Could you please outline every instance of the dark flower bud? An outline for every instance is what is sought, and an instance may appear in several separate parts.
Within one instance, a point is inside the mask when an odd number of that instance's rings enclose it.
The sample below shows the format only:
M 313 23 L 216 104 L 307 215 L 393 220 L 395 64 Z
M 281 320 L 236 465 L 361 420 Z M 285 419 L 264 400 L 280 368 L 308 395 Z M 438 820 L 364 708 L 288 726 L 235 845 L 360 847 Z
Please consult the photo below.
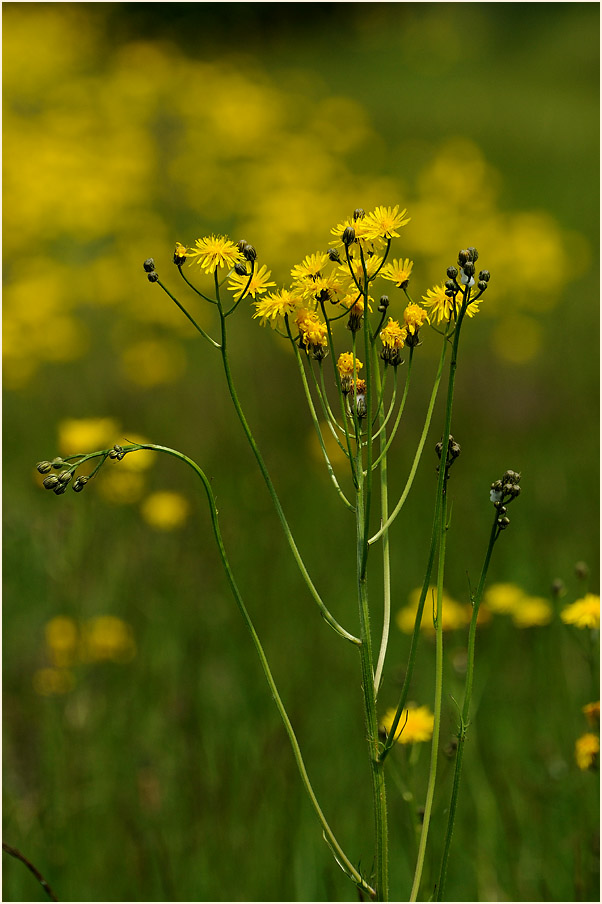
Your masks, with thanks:
M 244 276 L 248 275 L 246 265 L 243 261 L 239 261 L 235 263 L 234 269 L 238 275 Z
M 149 258 L 150 259 L 146 259 L 143 263 L 143 267 L 146 272 L 149 273 L 155 270 L 155 263 L 153 259 Z
M 463 266 L 463 270 L 464 274 L 468 277 L 473 277 L 475 272 L 475 268 L 474 263 L 469 261 Z
M 475 264 L 478 259 L 479 255 L 477 249 L 471 246 L 467 250 L 470 256 L 470 261 L 474 262 Z
M 351 245 L 355 240 L 355 230 L 351 227 L 346 227 L 343 233 L 342 238 L 343 243 L 347 246 Z
M 389 299 L 387 295 L 382 295 L 379 302 L 378 311 L 384 313 L 387 309 L 390 303 Z
M 66 485 L 71 481 L 72 477 L 72 472 L 68 470 L 63 470 L 58 476 L 58 480 L 60 484 Z
M 485 270 L 481 270 L 479 273 L 479 280 L 486 282 L 490 281 L 490 275 L 489 271 Z
M 114 459 L 121 461 L 124 457 L 125 453 L 120 445 L 116 444 L 115 445 L 109 454 L 109 458 Z
M 250 243 L 245 243 L 244 248 L 243 246 L 242 252 L 243 256 L 249 261 L 255 261 L 257 256 L 256 249 Z
M 461 452 L 461 448 L 459 444 L 455 441 L 450 441 L 448 449 L 448 454 L 451 454 L 452 458 L 457 458 Z
M 460 251 L 458 257 L 458 261 L 459 265 L 463 268 L 470 259 L 470 254 L 469 250 L 465 249 Z
M 62 457 L 56 457 L 51 463 L 53 468 L 57 470 L 60 470 L 63 466 L 64 463 Z
M 338 250 L 333 247 L 326 252 L 330 260 L 331 261 L 337 263 L 341 263 L 341 259 Z
M 66 484 L 59 484 L 54 488 L 53 492 L 57 495 L 61 495 L 65 493 L 67 486 Z
M 507 470 L 504 474 L 502 480 L 505 483 L 514 483 L 518 484 L 520 481 L 520 477 L 521 477 L 520 473 L 513 470 Z
M 499 502 L 495 503 L 495 505 L 498 511 L 498 515 L 502 516 L 506 514 L 507 512 L 507 507 Z
M 555 597 L 560 598 L 566 594 L 566 590 L 564 582 L 559 577 L 552 582 L 551 589 L 552 593 Z
M 52 469 L 52 463 L 48 461 L 40 461 L 36 466 L 39 473 L 44 474 L 49 473 Z
M 445 294 L 445 296 L 450 298 L 454 297 L 455 293 L 455 289 L 446 289 Z
M 359 219 L 363 219 L 365 216 L 365 210 L 361 208 L 356 208 L 353 213 L 353 218 L 356 222 Z
M 242 239 L 236 243 L 236 246 L 242 254 L 244 249 L 247 244 L 248 244 L 246 240 Z
M 89 479 L 89 476 L 81 476 L 77 477 L 72 486 L 73 492 L 80 492 L 83 490 Z
M 456 279 L 458 275 L 458 271 L 456 267 L 454 266 L 450 266 L 447 270 L 447 275 L 451 281 Z
M 408 333 L 404 343 L 406 347 L 413 348 L 417 347 L 422 344 L 420 340 L 418 330 L 414 334 Z
M 457 288 L 456 283 L 452 280 L 450 279 L 445 282 L 445 286 L 446 290 L 450 291 L 453 293 L 457 292 Z
M 477 285 L 480 292 L 484 292 L 487 288 L 488 284 L 486 281 L 480 280 L 479 280 Z
M 497 523 L 501 531 L 507 528 L 510 523 L 510 519 L 506 516 L 504 516 L 497 519 Z
M 152 271 L 147 274 L 148 281 L 152 283 L 158 281 L 159 277 L 157 272 L 156 271 Z
M 43 486 L 48 490 L 52 490 L 59 485 L 59 478 L 55 475 L 50 475 L 45 478 L 43 482 Z

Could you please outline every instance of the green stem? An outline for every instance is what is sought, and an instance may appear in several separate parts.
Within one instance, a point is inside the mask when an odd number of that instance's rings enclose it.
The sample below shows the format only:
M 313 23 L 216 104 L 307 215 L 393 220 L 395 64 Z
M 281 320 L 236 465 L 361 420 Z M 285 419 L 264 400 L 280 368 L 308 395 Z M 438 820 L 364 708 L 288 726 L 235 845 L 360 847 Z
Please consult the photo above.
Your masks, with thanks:
M 374 693 L 377 698 L 382 678 L 390 630 L 391 604 L 391 582 L 389 536 L 387 530 L 383 535 L 382 557 L 383 563 L 383 625 L 378 659 L 374 679 Z M 380 445 L 381 453 L 379 457 L 380 465 L 380 483 L 381 523 L 386 523 L 388 516 L 388 483 L 386 450 L 387 440 L 385 428 L 385 414 L 381 407 L 380 412 L 380 427 L 382 431 L 380 435 Z M 380 381 L 380 371 L 377 366 L 374 369 L 377 388 Z
M 219 287 L 216 273 L 215 278 L 216 294 L 221 325 L 221 350 L 223 365 L 230 396 L 246 437 L 255 457 L 282 526 L 285 535 L 296 562 L 312 596 L 317 604 L 324 619 L 339 635 L 356 645 L 360 646 L 361 640 L 348 632 L 339 624 L 326 607 L 312 581 L 299 552 L 268 471 L 243 412 L 234 385 L 229 363 L 227 346 L 226 320 L 219 297 Z
M 452 791 L 440 870 L 437 886 L 437 901 L 443 901 L 447 871 L 449 853 L 455 818 L 462 769 L 464 746 L 470 718 L 470 710 L 473 688 L 476 632 L 479 609 L 494 545 L 499 535 L 499 531 L 497 522 L 498 514 L 496 509 L 493 524 L 477 590 L 472 602 L 473 608 L 469 630 L 465 692 L 463 706 L 461 714 Z
M 443 644 L 442 621 L 443 589 L 447 530 L 446 517 L 447 508 L 445 490 L 445 485 L 440 508 L 440 527 L 436 614 L 434 618 L 436 637 L 436 660 L 435 683 L 434 718 L 430 766 L 424 815 L 419 845 L 418 856 L 410 900 L 412 902 L 417 900 L 422 876 L 436 781 L 441 715 L 443 680 Z M 441 470 L 444 470 L 442 462 Z
M 161 281 L 157 280 L 156 282 L 171 299 L 190 321 L 200 334 L 216 348 L 220 347 L 218 343 L 203 330 L 179 301 L 171 293 Z
M 375 890 L 367 883 L 345 855 L 329 825 L 320 807 L 308 776 L 300 748 L 293 728 L 283 703 L 279 694 L 264 651 L 249 614 L 244 604 L 229 562 L 221 534 L 215 500 L 209 480 L 199 466 L 191 459 L 179 451 L 155 444 L 137 444 L 124 448 L 125 452 L 143 449 L 166 453 L 188 464 L 202 481 L 209 504 L 213 530 L 224 570 L 233 595 L 254 643 L 263 671 L 291 744 L 295 760 L 303 783 L 329 844 L 345 871 L 361 889 L 373 898 L 377 895 Z
M 409 390 L 414 348 L 411 348 L 404 390 L 393 428 L 385 445 L 381 444 L 381 450 L 379 455 L 373 463 L 372 468 L 376 468 L 386 454 L 396 435 L 405 406 Z M 380 429 L 376 435 L 380 434 Z

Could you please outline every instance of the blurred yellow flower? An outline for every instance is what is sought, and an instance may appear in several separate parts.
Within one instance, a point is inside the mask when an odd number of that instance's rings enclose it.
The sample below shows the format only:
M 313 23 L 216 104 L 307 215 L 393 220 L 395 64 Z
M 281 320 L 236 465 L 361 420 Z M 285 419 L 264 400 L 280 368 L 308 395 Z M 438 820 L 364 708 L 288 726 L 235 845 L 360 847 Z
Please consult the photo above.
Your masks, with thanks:
M 598 736 L 592 733 L 586 733 L 576 740 L 575 747 L 575 759 L 578 766 L 583 771 L 596 768 L 599 758 L 600 744 Z
M 144 501 L 141 507 L 142 514 L 147 523 L 156 529 L 167 531 L 176 529 L 184 523 L 188 516 L 190 507 L 187 499 L 179 493 L 168 491 L 157 491 L 148 496 Z
M 56 616 L 45 625 L 45 638 L 47 647 L 54 666 L 61 668 L 66 668 L 73 665 L 77 657 L 79 638 L 77 625 L 73 619 L 65 616 Z
M 586 596 L 574 602 L 562 610 L 561 615 L 562 620 L 567 624 L 572 624 L 579 628 L 600 628 L 600 596 L 589 593 Z
M 122 663 L 130 661 L 136 655 L 136 645 L 131 627 L 117 616 L 104 615 L 88 619 L 82 626 L 82 632 L 81 657 L 83 662 L 94 662 L 107 660 Z
M 600 700 L 585 705 L 582 709 L 583 713 L 585 714 L 588 722 L 592 727 L 599 727 L 600 721 Z
M 524 628 L 549 624 L 552 619 L 553 613 L 551 605 L 545 598 L 535 597 L 531 597 L 524 595 L 512 612 L 512 618 L 515 625 L 520 628 Z
M 467 625 L 470 621 L 471 615 L 471 607 L 464 606 L 455 601 L 444 591 L 442 602 L 441 624 L 444 631 L 457 629 Z M 413 633 L 417 608 L 422 588 L 417 588 L 409 595 L 409 605 L 398 611 L 396 618 L 397 624 L 401 631 L 408 634 Z M 433 636 L 435 632 L 432 615 L 432 602 L 437 592 L 436 587 L 429 587 L 425 602 L 421 624 L 421 630 Z
M 62 695 L 72 690 L 75 684 L 74 676 L 70 671 L 60 668 L 49 668 L 37 669 L 33 675 L 33 685 L 35 692 L 43 696 Z
M 135 384 L 144 388 L 148 388 L 177 381 L 186 369 L 186 359 L 182 344 L 164 339 L 141 339 L 127 346 L 122 353 L 123 370 L 130 381 Z
M 58 426 L 59 448 L 62 455 L 68 455 L 80 452 L 88 452 L 110 447 L 119 439 L 119 426 L 116 420 L 108 418 L 65 419 L 60 421 Z
M 136 473 L 145 471 L 155 464 L 157 453 L 150 450 L 141 450 L 129 453 L 120 461 L 115 463 L 115 467 L 118 467 L 122 471 L 127 471 Z M 148 439 L 140 435 L 128 431 L 123 439 L 130 443 L 142 445 L 148 443 Z
M 411 705 L 402 712 L 396 733 L 395 740 L 401 744 L 408 744 L 429 741 L 432 737 L 434 725 L 434 715 L 427 706 L 416 707 Z M 382 726 L 388 733 L 393 725 L 396 710 L 390 707 L 385 714 L 382 720 Z
M 103 468 L 98 481 L 98 490 L 107 502 L 118 505 L 136 503 L 141 497 L 145 488 L 145 480 L 144 476 L 129 469 L 116 468 L 111 467 L 110 469 Z M 125 457 L 119 466 L 127 461 L 133 454 Z M 134 453 L 137 455 L 142 453 Z
M 512 583 L 496 583 L 489 586 L 485 591 L 483 596 L 483 600 L 492 612 L 500 614 L 509 614 L 514 612 L 518 607 L 527 594 L 517 585 Z

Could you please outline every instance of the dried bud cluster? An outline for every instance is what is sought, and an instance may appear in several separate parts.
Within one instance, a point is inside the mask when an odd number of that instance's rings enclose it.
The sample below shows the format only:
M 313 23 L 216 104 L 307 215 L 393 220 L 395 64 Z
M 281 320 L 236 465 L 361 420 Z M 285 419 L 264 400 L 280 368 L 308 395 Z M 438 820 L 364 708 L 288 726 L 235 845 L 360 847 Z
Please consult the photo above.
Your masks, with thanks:
M 512 470 L 507 470 L 501 479 L 492 483 L 490 493 L 490 499 L 498 511 L 497 525 L 500 530 L 506 529 L 510 523 L 510 519 L 507 516 L 507 507 L 520 493 L 521 489 L 519 485 L 521 474 Z
M 143 262 L 143 268 L 147 275 L 149 282 L 154 282 L 158 281 L 158 273 L 156 272 L 155 265 L 153 258 L 149 258 Z

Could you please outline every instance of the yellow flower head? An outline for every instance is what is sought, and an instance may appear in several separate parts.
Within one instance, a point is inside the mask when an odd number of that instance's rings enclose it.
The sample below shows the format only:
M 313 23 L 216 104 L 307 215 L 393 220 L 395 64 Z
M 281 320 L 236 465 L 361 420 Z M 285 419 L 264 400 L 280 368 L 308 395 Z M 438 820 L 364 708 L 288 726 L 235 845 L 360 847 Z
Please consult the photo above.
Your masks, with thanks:
M 352 353 L 345 352 L 340 354 L 337 365 L 340 377 L 353 377 L 354 373 L 354 357 Z M 359 370 L 363 368 L 362 362 L 356 357 L 355 360 L 355 374 L 359 373 Z
M 600 628 L 600 596 L 588 593 L 585 597 L 576 601 L 562 610 L 561 615 L 562 620 L 567 624 L 572 624 L 579 628 Z
M 179 266 L 181 266 L 185 261 L 187 254 L 187 248 L 179 242 L 176 242 L 173 258 L 173 262 Z
M 483 599 L 491 611 L 500 614 L 508 614 L 514 612 L 519 606 L 521 602 L 525 597 L 524 591 L 519 587 L 512 583 L 497 583 L 491 585 L 486 590 Z
M 308 316 L 298 323 L 303 345 L 318 358 L 323 358 L 326 353 L 328 345 L 328 334 L 326 324 L 320 321 L 316 313 L 314 316 Z
M 179 493 L 168 491 L 157 491 L 147 497 L 141 507 L 143 517 L 150 526 L 158 530 L 169 531 L 180 527 L 185 521 L 189 512 L 189 504 L 186 498 Z
M 187 251 L 186 257 L 197 259 L 191 261 L 191 265 L 195 263 L 199 264 L 202 270 L 212 274 L 218 266 L 232 268 L 238 262 L 244 260 L 243 256 L 236 245 L 226 237 L 212 235 L 195 240 L 195 248 Z
M 436 318 L 436 322 L 449 321 L 452 316 L 454 311 L 452 298 L 446 295 L 446 289 L 444 283 L 426 291 L 427 295 L 422 297 L 425 305 Z M 479 311 L 480 301 L 470 302 L 466 310 L 466 315 L 472 317 Z M 456 308 L 458 311 L 462 303 L 462 296 L 460 293 L 456 298 Z
M 408 331 L 407 327 L 400 327 L 399 323 L 390 318 L 387 324 L 380 333 L 381 340 L 386 348 L 392 349 L 401 350 L 404 346 Z
M 407 210 L 399 211 L 399 204 L 393 208 L 380 206 L 366 216 L 363 222 L 363 229 L 367 238 L 372 239 L 380 238 L 385 239 L 390 239 L 394 237 L 399 237 L 398 229 L 406 225 L 411 219 L 405 217 Z
M 338 300 L 337 296 L 341 293 L 342 287 L 342 283 L 336 273 L 325 276 L 316 276 L 315 279 L 299 280 L 295 283 L 294 289 L 304 301 L 312 303 L 329 301 L 335 304 Z
M 595 769 L 599 758 L 600 744 L 598 736 L 592 733 L 587 733 L 577 739 L 575 746 L 575 759 L 578 766 L 581 770 Z
M 552 619 L 552 609 L 548 601 L 544 598 L 536 597 L 523 596 L 515 607 L 512 612 L 512 618 L 515 625 L 520 628 L 524 628 L 549 624 Z
M 45 635 L 46 645 L 54 665 L 60 668 L 66 668 L 73 665 L 77 657 L 77 651 L 79 638 L 77 625 L 73 619 L 65 616 L 56 616 L 45 625 Z
M 410 744 L 430 741 L 434 727 L 434 715 L 427 706 L 409 706 L 401 715 L 396 732 L 395 739 L 399 744 Z M 382 726 L 388 733 L 392 726 L 396 710 L 392 708 L 387 710 L 382 720 Z
M 442 600 L 441 623 L 443 631 L 454 630 L 464 627 L 470 622 L 472 607 L 467 608 L 454 600 L 444 590 Z M 398 613 L 396 619 L 398 626 L 402 632 L 409 634 L 413 633 L 416 614 L 421 593 L 421 588 L 417 588 L 410 594 L 408 606 L 401 609 Z M 432 615 L 433 598 L 436 598 L 437 591 L 435 587 L 429 587 L 426 598 L 421 624 L 421 629 L 427 634 L 433 636 L 435 632 Z
M 417 304 L 411 303 L 406 306 L 403 315 L 404 321 L 408 331 L 411 335 L 415 335 L 424 322 L 429 320 L 427 312 Z
M 59 450 L 64 455 L 69 455 L 74 453 L 91 451 L 109 446 L 119 438 L 119 425 L 113 418 L 85 418 L 83 419 L 66 419 L 61 421 L 58 428 L 59 436 Z
M 382 256 L 375 254 L 366 254 L 364 257 L 364 263 L 369 280 L 373 279 L 376 273 L 379 269 L 383 260 Z M 359 255 L 351 258 L 351 267 L 357 283 L 352 281 L 352 290 L 357 290 L 357 284 L 363 287 L 365 279 L 361 257 Z M 343 276 L 347 279 L 351 279 L 349 266 L 346 262 L 338 267 Z
M 292 292 L 283 288 L 262 298 L 255 302 L 255 311 L 253 318 L 260 318 L 261 325 L 266 325 L 268 322 L 274 328 L 282 323 L 285 314 L 291 314 L 298 306 L 298 298 L 292 294 Z
M 405 288 L 410 278 L 413 267 L 413 262 L 408 259 L 402 259 L 398 260 L 393 260 L 385 265 L 379 273 L 382 277 L 393 282 L 399 288 Z
M 582 710 L 586 717 L 589 724 L 593 727 L 599 727 L 600 721 L 600 700 L 584 705 Z
M 355 219 L 351 217 L 331 229 L 331 234 L 337 237 L 335 241 L 329 243 L 335 245 L 343 244 L 343 235 L 346 229 L 350 228 L 354 230 L 355 237 L 355 241 L 359 243 L 369 239 L 367 232 L 368 231 L 365 224 L 366 218 L 361 218 Z
M 276 282 L 270 281 L 271 271 L 266 268 L 266 265 L 262 265 L 259 270 L 255 270 L 252 276 L 233 273 L 231 274 L 228 285 L 229 290 L 235 293 L 234 297 L 237 301 L 242 298 L 251 295 L 254 299 L 256 295 L 267 291 L 268 287 L 276 286 Z
M 83 626 L 83 635 L 82 660 L 90 662 L 108 660 L 118 662 L 128 662 L 136 655 L 136 645 L 131 627 L 119 618 L 115 616 L 105 615 L 89 619 Z
M 294 280 L 314 280 L 319 276 L 329 260 L 327 253 L 317 252 L 316 253 L 306 256 L 301 264 L 295 265 L 290 272 Z

